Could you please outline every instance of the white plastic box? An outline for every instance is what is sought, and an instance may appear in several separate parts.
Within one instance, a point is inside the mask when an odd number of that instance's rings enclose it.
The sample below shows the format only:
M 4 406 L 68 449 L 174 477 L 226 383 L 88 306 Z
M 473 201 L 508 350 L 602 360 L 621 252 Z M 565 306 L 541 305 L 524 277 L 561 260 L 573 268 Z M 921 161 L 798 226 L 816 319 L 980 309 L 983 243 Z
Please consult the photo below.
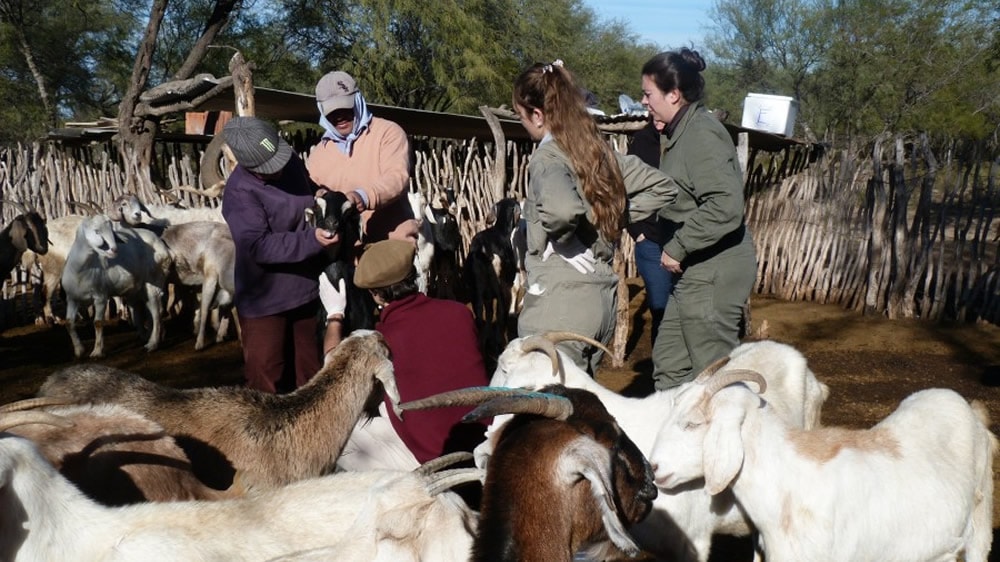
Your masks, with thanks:
M 798 109 L 798 101 L 791 97 L 765 94 L 749 93 L 745 99 L 742 118 L 742 127 L 754 129 L 790 137 L 793 133 Z

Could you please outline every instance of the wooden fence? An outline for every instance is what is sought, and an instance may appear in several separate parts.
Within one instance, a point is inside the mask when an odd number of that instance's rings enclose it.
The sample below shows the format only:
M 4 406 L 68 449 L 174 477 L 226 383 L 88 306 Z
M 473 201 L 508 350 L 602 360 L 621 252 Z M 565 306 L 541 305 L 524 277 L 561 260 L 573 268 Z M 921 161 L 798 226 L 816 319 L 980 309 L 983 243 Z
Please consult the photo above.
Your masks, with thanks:
M 749 187 L 747 211 L 758 253 L 758 294 L 774 295 L 783 299 L 834 303 L 850 309 L 886 315 L 891 318 L 921 318 L 935 320 L 984 321 L 1000 325 L 1000 256 L 997 251 L 1000 231 L 997 147 L 986 143 L 951 146 L 942 162 L 934 155 L 925 140 L 907 145 L 902 138 L 882 137 L 864 159 L 849 149 L 827 154 L 804 171 L 771 185 L 763 183 Z
M 791 300 L 808 300 L 897 317 L 912 317 L 1000 323 L 1000 266 L 996 245 L 1000 234 L 997 149 L 994 145 L 954 146 L 939 162 L 924 142 L 908 145 L 899 139 L 883 138 L 863 159 L 851 150 L 820 152 L 813 146 L 790 147 L 779 153 L 744 152 L 747 169 L 747 216 L 758 250 L 758 284 L 755 292 Z M 45 144 L 0 148 L 0 185 L 3 199 L 29 204 L 51 218 L 77 212 L 76 201 L 105 206 L 125 190 L 125 178 L 115 153 L 107 142 L 74 147 Z M 496 195 L 491 183 L 495 166 L 491 146 L 473 141 L 414 139 L 414 168 L 411 188 L 421 191 L 430 200 L 449 188 L 454 190 L 465 249 L 474 234 L 482 229 Z M 178 201 L 187 206 L 218 206 L 219 199 L 197 194 L 199 164 L 204 144 L 161 141 L 157 146 L 154 183 L 168 190 L 138 194 L 147 202 Z M 523 197 L 531 145 L 507 142 L 505 196 Z M 27 271 L 17 271 L 4 284 L 4 300 L 31 294 Z M 625 235 L 617 265 L 622 277 L 635 277 L 632 241 Z M 0 215 L 5 226 L 18 212 L 16 207 L 3 203 Z M 289 140 L 301 151 L 313 141 L 300 135 Z M 622 135 L 611 138 L 618 150 L 624 150 L 628 138 Z M 13 322 L 17 323 L 34 317 L 30 309 Z

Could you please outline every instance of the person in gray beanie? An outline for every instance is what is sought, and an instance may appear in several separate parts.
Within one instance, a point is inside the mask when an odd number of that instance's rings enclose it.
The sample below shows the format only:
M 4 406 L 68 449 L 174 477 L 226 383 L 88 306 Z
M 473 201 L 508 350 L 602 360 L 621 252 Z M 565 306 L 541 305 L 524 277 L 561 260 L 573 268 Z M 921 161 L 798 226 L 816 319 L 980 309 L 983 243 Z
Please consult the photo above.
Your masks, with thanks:
M 318 275 L 323 266 L 322 249 L 339 241 L 333 233 L 306 225 L 304 210 L 312 205 L 317 188 L 310 180 L 302 160 L 269 122 L 253 117 L 236 117 L 225 125 L 223 134 L 238 163 L 227 180 L 223 195 L 222 214 L 230 229 L 235 245 L 235 304 L 239 317 L 247 386 L 271 393 L 290 390 L 303 384 L 317 372 L 321 366 L 320 345 L 316 336 L 316 314 L 318 307 Z

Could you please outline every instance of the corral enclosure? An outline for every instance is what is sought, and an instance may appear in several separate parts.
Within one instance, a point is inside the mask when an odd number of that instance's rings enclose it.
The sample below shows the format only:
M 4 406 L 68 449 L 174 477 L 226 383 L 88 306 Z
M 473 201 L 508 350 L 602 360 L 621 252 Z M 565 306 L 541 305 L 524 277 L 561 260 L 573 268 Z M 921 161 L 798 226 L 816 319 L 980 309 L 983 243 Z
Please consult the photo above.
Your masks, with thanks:
M 998 328 L 991 325 L 954 325 L 947 319 L 977 320 L 979 324 L 997 324 L 997 170 L 995 158 L 957 145 L 932 168 L 916 146 L 889 138 L 863 152 L 844 149 L 816 153 L 815 147 L 792 146 L 776 151 L 748 150 L 747 212 L 758 250 L 758 289 L 751 302 L 753 329 L 769 324 L 769 336 L 803 350 L 820 379 L 831 384 L 831 398 L 824 413 L 824 423 L 867 428 L 893 410 L 907 393 L 934 386 L 952 387 L 968 398 L 985 400 L 997 422 L 995 388 L 998 383 Z M 14 199 L 43 210 L 50 217 L 76 211 L 73 200 L 102 205 L 123 192 L 125 183 L 110 147 L 98 143 L 84 147 L 40 145 L 0 153 L 4 199 Z M 415 139 L 413 187 L 432 197 L 435 189 L 455 188 L 465 244 L 480 227 L 495 193 L 490 192 L 494 153 L 489 142 Z M 190 336 L 175 321 L 163 350 L 148 354 L 139 349 L 130 330 L 118 329 L 108 362 L 169 385 L 192 386 L 239 383 L 241 367 L 238 341 L 229 341 L 199 353 L 190 350 Z M 0 335 L 0 374 L 6 402 L 32 395 L 46 374 L 73 361 L 62 327 L 21 326 Z M 648 315 L 642 312 L 643 296 L 628 259 L 622 257 L 624 321 L 627 343 L 614 348 L 625 360 L 621 369 L 604 362 L 597 379 L 611 387 L 641 394 L 649 383 Z M 197 185 L 201 144 L 162 142 L 158 147 L 158 177 L 188 206 L 217 206 L 220 201 L 179 188 Z M 529 147 L 511 141 L 506 154 L 507 194 L 522 194 Z M 30 292 L 25 284 L 15 287 L 19 296 L 5 300 L 5 310 L 18 312 L 7 326 L 32 322 Z M 712 562 L 750 559 L 747 542 L 722 543 L 713 552 Z M 886 319 L 890 314 L 942 320 L 934 323 Z M 5 225 L 18 211 L 6 203 L 2 211 Z M 154 192 L 140 195 L 158 203 L 161 197 Z M 622 256 L 633 253 L 626 236 Z M 626 136 L 611 138 L 623 150 Z
M 758 282 L 755 294 L 833 304 L 895 318 L 952 319 L 1000 323 L 1000 217 L 996 216 L 1000 201 L 998 147 L 991 142 L 949 144 L 937 155 L 925 139 L 911 140 L 885 135 L 868 147 L 835 148 L 818 144 L 784 142 L 778 137 L 749 142 L 734 129 L 746 167 L 747 218 L 758 250 Z M 127 190 L 125 177 L 111 142 L 49 143 L 4 148 L 0 154 L 0 183 L 5 201 L 19 201 L 51 218 L 81 212 L 78 202 L 103 207 Z M 441 199 L 445 189 L 454 191 L 464 246 L 485 226 L 490 206 L 502 196 L 523 197 L 531 143 L 508 140 L 499 155 L 505 161 L 498 167 L 496 142 L 413 137 L 411 190 L 423 192 L 428 201 Z M 140 187 L 139 197 L 148 202 L 172 202 L 191 207 L 220 205 L 220 199 L 200 192 L 200 161 L 208 137 L 177 135 L 159 140 L 152 169 L 155 188 Z M 15 325 L 31 317 L 23 305 L 14 307 L 10 300 L 30 293 L 28 272 L 21 270 L 4 282 L 5 313 L 0 324 Z M 625 235 L 618 261 L 623 278 L 635 276 L 631 240 Z M 303 154 L 316 139 L 300 130 L 288 139 Z M 620 151 L 627 149 L 628 135 L 611 132 L 608 137 Z M 20 210 L 5 202 L 0 215 L 6 225 Z

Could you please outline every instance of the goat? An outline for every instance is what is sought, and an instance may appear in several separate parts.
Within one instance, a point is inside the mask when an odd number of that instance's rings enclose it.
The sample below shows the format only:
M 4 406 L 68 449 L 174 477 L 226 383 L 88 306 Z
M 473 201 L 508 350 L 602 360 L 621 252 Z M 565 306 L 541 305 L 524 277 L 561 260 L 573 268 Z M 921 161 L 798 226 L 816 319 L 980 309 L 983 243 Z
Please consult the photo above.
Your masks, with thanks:
M 48 230 L 44 218 L 38 213 L 34 211 L 27 211 L 18 215 L 0 231 L 0 283 L 8 276 L 13 269 L 21 260 L 24 253 L 30 251 L 42 256 L 48 252 Z
M 84 218 L 79 226 L 61 275 L 61 283 L 66 295 L 67 306 L 66 323 L 77 359 L 82 356 L 84 349 L 76 329 L 76 315 L 80 305 L 94 303 L 95 342 L 91 357 L 98 358 L 104 355 L 103 320 L 108 299 L 113 296 L 123 296 L 130 307 L 137 327 L 141 335 L 145 330 L 143 308 L 151 315 L 152 327 L 144 347 L 148 352 L 157 349 L 161 336 L 160 300 L 165 288 L 165 272 L 169 270 L 169 251 L 159 238 L 124 226 L 113 229 L 110 219 L 105 214 Z
M 524 390 L 486 387 L 454 391 L 399 405 L 402 410 L 436 407 L 481 405 L 466 416 L 465 420 L 475 420 L 503 413 L 518 413 L 502 431 L 484 482 L 479 528 L 473 547 L 473 561 L 500 560 L 571 560 L 578 549 L 600 545 L 603 549 L 608 538 L 621 552 L 634 557 L 638 550 L 625 528 L 645 517 L 657 492 L 653 485 L 651 468 L 641 453 L 591 392 L 556 385 L 541 389 L 541 394 Z
M 493 223 L 473 237 L 464 264 L 463 278 L 469 288 L 472 307 L 480 336 L 484 356 L 492 358 L 499 354 L 507 342 L 513 287 L 517 275 L 516 256 L 512 245 L 511 237 L 520 220 L 520 205 L 514 198 L 505 198 L 495 203 L 492 213 Z
M 142 226 L 150 229 L 158 234 L 162 234 L 163 230 L 172 225 L 198 221 L 207 221 L 225 224 L 220 207 L 196 207 L 192 208 L 161 204 L 145 205 L 135 194 L 127 193 L 116 198 L 107 211 L 112 220 L 136 227 Z
M 431 272 L 431 266 L 435 249 L 433 238 L 432 225 L 425 218 L 424 210 L 427 205 L 426 199 L 421 192 L 412 190 L 407 192 L 408 202 L 417 224 L 416 250 L 414 258 L 414 264 L 417 274 L 417 288 L 421 293 L 429 294 L 429 284 Z
M 346 335 L 355 330 L 369 330 L 375 327 L 377 307 L 371 294 L 366 290 L 357 288 L 354 283 L 355 259 L 361 239 L 361 216 L 354 204 L 341 191 L 327 191 L 316 197 L 314 206 L 306 210 L 306 220 L 308 224 L 337 234 L 340 238 L 340 242 L 324 249 L 329 262 L 323 272 L 334 287 L 338 287 L 340 279 L 344 281 L 347 299 L 342 326 L 342 335 Z M 325 311 L 321 309 L 322 318 L 326 317 Z
M 433 254 L 429 268 L 428 295 L 433 297 L 454 300 L 462 300 L 461 277 L 458 262 L 462 241 L 461 234 L 454 211 L 454 190 L 447 189 L 439 207 L 429 203 L 424 209 L 424 224 L 428 225 L 433 243 Z
M 90 498 L 105 505 L 122 505 L 147 501 L 170 501 L 196 499 L 214 500 L 242 496 L 243 490 L 235 485 L 228 490 L 218 490 L 208 487 L 193 475 L 189 459 L 162 427 L 148 419 L 118 405 L 65 405 L 65 401 L 54 401 L 50 399 L 29 399 L 5 405 L 0 408 L 3 413 L 45 406 L 43 411 L 71 422 L 70 428 L 45 424 L 32 424 L 9 430 L 13 434 L 32 440 L 46 459 L 69 480 Z
M 46 224 L 48 232 L 48 247 L 45 253 L 26 251 L 21 257 L 21 265 L 25 270 L 30 271 L 36 266 L 42 271 L 43 302 L 42 311 L 40 315 L 42 321 L 54 321 L 56 317 L 52 309 L 52 300 L 59 290 L 62 271 L 65 265 L 66 257 L 73 242 L 78 228 L 85 217 L 84 215 L 68 215 L 48 220 Z
M 513 340 L 499 358 L 490 385 L 534 389 L 555 383 L 588 390 L 597 396 L 643 453 L 651 452 L 658 428 L 674 408 L 674 403 L 681 387 L 657 392 L 643 398 L 625 397 L 601 385 L 553 345 L 565 340 L 580 340 L 594 345 L 594 340 L 570 333 L 553 332 Z M 752 527 L 728 491 L 712 497 L 700 486 L 690 486 L 684 489 L 661 494 L 654 500 L 652 514 L 630 530 L 643 549 L 666 559 L 708 561 L 713 533 L 741 536 L 749 534 Z M 767 396 L 776 411 L 789 425 L 808 429 L 818 426 L 821 408 L 829 393 L 828 387 L 817 380 L 801 353 L 786 344 L 770 341 L 744 343 L 732 351 L 725 366 L 717 364 L 707 369 L 705 376 L 718 369 L 752 369 L 763 374 L 769 383 Z M 497 416 L 487 431 L 487 438 L 476 450 L 476 465 L 486 467 L 498 432 L 509 416 Z
M 399 402 L 389 351 L 381 334 L 370 331 L 357 331 L 330 352 L 322 369 L 305 385 L 288 394 L 274 395 L 243 387 L 202 388 L 181 390 L 161 386 L 132 373 L 101 365 L 70 366 L 50 375 L 40 388 L 38 395 L 74 399 L 80 402 L 117 403 L 160 423 L 187 453 L 197 476 L 212 487 L 223 489 L 231 485 L 234 472 L 240 471 L 242 484 L 250 488 L 271 488 L 331 471 L 355 424 L 368 406 L 373 407 L 381 400 L 378 381 L 394 405 Z
M 0 552 L 0 559 L 12 561 L 73 560 L 83 562 L 153 560 L 185 562 L 195 560 L 260 561 L 333 545 L 353 560 L 395 561 L 400 560 L 466 560 L 476 517 L 454 493 L 443 491 L 452 483 L 469 480 L 469 476 L 446 473 L 427 475 L 421 472 L 381 471 L 342 473 L 297 482 L 275 490 L 260 492 L 244 498 L 218 501 L 149 503 L 110 508 L 93 502 L 63 478 L 40 454 L 31 441 L 0 432 Z M 2 419 L 0 429 L 21 423 L 61 423 L 56 419 Z M 43 412 L 19 412 L 39 416 Z
M 173 275 L 182 286 L 201 286 L 200 306 L 196 320 L 196 334 L 195 350 L 202 350 L 205 346 L 205 333 L 210 308 L 215 307 L 220 311 L 220 326 L 216 333 L 216 342 L 220 342 L 225 338 L 228 321 L 227 313 L 232 311 L 235 292 L 234 278 L 235 246 L 228 226 L 224 223 L 209 221 L 195 221 L 168 226 L 163 232 L 162 239 L 169 249 L 173 264 Z
M 662 424 L 650 455 L 659 488 L 670 489 L 703 477 L 707 493 L 715 495 L 729 488 L 761 534 L 761 544 L 768 562 L 807 560 L 815 561 L 956 560 L 961 551 L 968 562 L 986 562 L 992 540 L 993 457 L 997 441 L 988 429 L 988 414 L 981 403 L 970 404 L 953 390 L 927 389 L 907 397 L 893 413 L 869 430 L 826 428 L 804 430 L 788 425 L 761 395 L 767 385 L 760 373 L 739 369 L 692 382 L 676 394 L 675 408 Z M 760 389 L 755 393 L 743 382 L 753 382 Z

